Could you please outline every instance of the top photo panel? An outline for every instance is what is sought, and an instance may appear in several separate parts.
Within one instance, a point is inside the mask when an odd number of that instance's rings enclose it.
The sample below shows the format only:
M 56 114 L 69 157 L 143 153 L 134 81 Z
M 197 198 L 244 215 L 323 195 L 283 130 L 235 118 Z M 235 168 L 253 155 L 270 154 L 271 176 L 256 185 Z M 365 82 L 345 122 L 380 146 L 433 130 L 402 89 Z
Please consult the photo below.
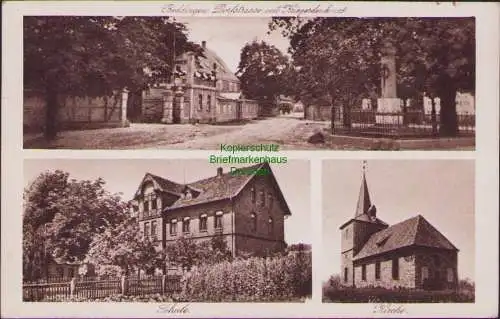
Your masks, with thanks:
M 23 143 L 25 149 L 119 149 L 216 150 L 227 145 L 250 147 L 278 146 L 280 150 L 475 150 L 475 111 L 476 25 L 474 17 L 302 17 L 273 17 L 23 16 L 24 79 L 23 102 Z

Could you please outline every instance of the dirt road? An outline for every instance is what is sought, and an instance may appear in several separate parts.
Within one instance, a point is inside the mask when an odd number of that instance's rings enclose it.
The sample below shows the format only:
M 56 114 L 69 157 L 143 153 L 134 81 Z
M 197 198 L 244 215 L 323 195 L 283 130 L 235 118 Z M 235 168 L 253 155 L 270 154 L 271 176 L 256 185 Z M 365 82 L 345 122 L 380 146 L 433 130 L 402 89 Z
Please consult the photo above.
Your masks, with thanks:
M 307 142 L 308 138 L 316 132 L 327 126 L 326 122 L 314 122 L 301 119 L 301 113 L 252 121 L 247 123 L 218 125 L 201 124 L 197 125 L 185 124 L 170 125 L 156 124 L 133 124 L 127 128 L 102 129 L 94 130 L 68 131 L 59 133 L 57 139 L 49 143 L 45 142 L 41 135 L 33 135 L 25 134 L 24 139 L 24 148 L 98 149 L 179 149 L 210 150 L 219 149 L 221 144 L 248 144 L 271 143 L 279 144 L 281 149 L 287 150 L 319 149 L 325 147 L 321 144 L 314 145 Z

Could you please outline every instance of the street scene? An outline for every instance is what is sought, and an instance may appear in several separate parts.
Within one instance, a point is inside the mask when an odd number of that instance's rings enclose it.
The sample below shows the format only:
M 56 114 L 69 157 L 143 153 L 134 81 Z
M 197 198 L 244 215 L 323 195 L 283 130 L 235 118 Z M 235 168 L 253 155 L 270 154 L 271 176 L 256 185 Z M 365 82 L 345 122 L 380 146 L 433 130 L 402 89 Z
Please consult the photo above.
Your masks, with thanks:
M 342 149 L 475 149 L 475 21 L 469 18 L 243 18 L 239 19 L 188 17 L 33 17 L 24 17 L 24 149 L 216 149 L 221 142 L 250 143 L 277 142 L 286 150 Z M 138 37 L 135 29 L 150 30 Z M 58 41 L 46 41 L 55 35 Z

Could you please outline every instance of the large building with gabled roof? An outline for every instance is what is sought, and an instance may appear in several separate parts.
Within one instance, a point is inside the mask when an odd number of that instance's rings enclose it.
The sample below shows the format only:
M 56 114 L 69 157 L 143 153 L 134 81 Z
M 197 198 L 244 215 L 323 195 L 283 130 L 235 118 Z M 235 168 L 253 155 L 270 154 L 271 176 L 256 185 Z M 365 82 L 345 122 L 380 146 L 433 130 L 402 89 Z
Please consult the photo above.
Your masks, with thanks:
M 391 226 L 380 219 L 377 215 L 377 211 L 370 198 L 365 173 L 363 173 L 355 216 L 340 226 L 341 236 L 341 268 L 342 284 L 346 286 L 359 287 L 408 288 L 431 290 L 456 289 L 458 280 L 457 271 L 457 261 L 458 249 L 442 234 L 420 214 Z
M 218 168 L 215 176 L 189 183 L 178 183 L 150 173 L 146 173 L 137 190 L 134 197 L 135 214 L 145 235 L 153 240 L 160 249 L 184 236 L 190 237 L 197 241 L 209 240 L 216 236 L 223 236 L 233 256 L 248 255 L 266 255 L 270 253 L 283 250 L 286 246 L 284 238 L 284 221 L 291 213 L 284 196 L 268 162 L 245 168 L 237 173 L 224 172 L 222 168 Z

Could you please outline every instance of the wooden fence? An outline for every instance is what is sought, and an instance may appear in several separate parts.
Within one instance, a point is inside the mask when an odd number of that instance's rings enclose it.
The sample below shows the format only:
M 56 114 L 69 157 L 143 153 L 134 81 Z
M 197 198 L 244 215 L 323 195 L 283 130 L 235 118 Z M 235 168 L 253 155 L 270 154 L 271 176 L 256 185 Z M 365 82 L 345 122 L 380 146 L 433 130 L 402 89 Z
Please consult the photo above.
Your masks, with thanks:
M 108 296 L 117 294 L 141 296 L 151 294 L 169 294 L 181 291 L 181 276 L 177 275 L 165 275 L 161 276 L 154 276 L 140 277 L 134 276 L 130 277 L 124 276 L 120 278 L 109 278 L 105 279 L 93 278 L 72 278 L 66 281 L 54 282 L 23 283 L 23 301 L 54 301 L 72 297 L 79 297 L 93 299 L 104 298 Z

